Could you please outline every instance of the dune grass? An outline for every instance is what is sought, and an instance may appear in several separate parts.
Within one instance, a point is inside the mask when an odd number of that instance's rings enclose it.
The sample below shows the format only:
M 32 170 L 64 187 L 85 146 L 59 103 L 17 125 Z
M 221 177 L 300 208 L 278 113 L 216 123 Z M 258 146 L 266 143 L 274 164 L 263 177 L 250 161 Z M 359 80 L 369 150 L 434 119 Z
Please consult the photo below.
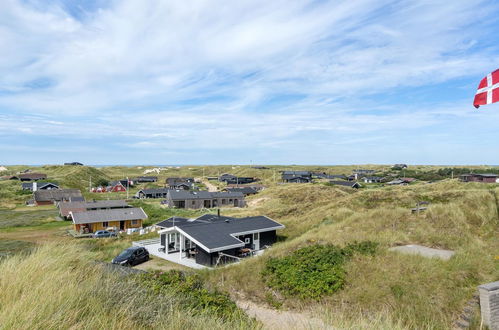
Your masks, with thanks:
M 164 329 L 247 329 L 256 328 L 258 325 L 241 314 L 240 318 L 230 320 L 217 318 L 201 309 L 194 310 L 182 305 L 182 298 L 164 291 L 160 296 L 142 286 L 135 276 L 127 277 L 105 270 L 101 265 L 91 262 L 88 253 L 73 245 L 48 244 L 38 249 L 30 255 L 17 255 L 0 262 L 0 317 L 2 329 L 149 329 L 153 328 Z
M 499 217 L 496 200 L 499 190 L 496 185 L 466 184 L 451 180 L 438 183 L 359 190 L 331 187 L 318 184 L 284 185 L 272 187 L 249 199 L 266 198 L 254 208 L 229 211 L 236 215 L 265 214 L 286 225 L 286 229 L 279 233 L 284 240 L 268 250 L 264 256 L 245 261 L 237 265 L 205 274 L 212 285 L 235 291 L 252 300 L 298 309 L 327 311 L 334 316 L 327 318 L 324 312 L 320 316 L 329 320 L 330 324 L 338 326 L 337 320 L 344 320 L 341 326 L 348 327 L 347 320 L 357 320 L 359 315 L 376 315 L 380 321 L 406 328 L 449 328 L 457 318 L 466 302 L 476 291 L 476 285 L 499 279 L 499 262 L 494 258 L 499 250 Z M 283 257 L 300 248 L 317 244 L 332 244 L 344 246 L 352 242 L 368 240 L 379 243 L 379 252 L 374 256 L 357 256 L 345 264 L 346 275 L 344 288 L 335 293 L 317 300 L 283 297 L 265 285 L 265 280 L 261 275 L 269 257 Z M 456 250 L 456 255 L 449 261 L 444 261 L 400 254 L 388 251 L 389 247 L 403 244 L 419 244 L 435 248 Z M 420 214 L 412 214 L 410 210 L 417 202 L 422 200 L 430 202 L 428 210 Z

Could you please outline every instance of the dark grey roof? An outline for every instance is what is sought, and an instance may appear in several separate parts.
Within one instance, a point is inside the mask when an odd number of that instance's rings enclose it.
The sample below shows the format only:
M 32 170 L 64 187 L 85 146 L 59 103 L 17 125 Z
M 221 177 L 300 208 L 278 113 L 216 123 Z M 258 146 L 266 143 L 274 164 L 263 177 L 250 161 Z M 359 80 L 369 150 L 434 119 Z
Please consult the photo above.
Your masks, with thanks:
M 352 188 L 356 186 L 358 187 L 361 185 L 356 182 L 342 181 L 330 181 L 329 183 L 336 185 L 338 185 L 350 187 Z
M 283 180 L 297 180 L 310 181 L 311 179 L 311 177 L 309 176 L 301 176 L 290 174 L 283 174 L 282 177 Z
M 120 208 L 116 209 L 95 210 L 82 212 L 72 213 L 72 219 L 75 224 L 80 224 L 102 222 L 129 220 L 137 220 L 144 219 L 148 218 L 142 208 Z
M 313 174 L 309 171 L 282 171 L 281 173 L 284 175 L 304 176 L 310 176 Z
M 245 243 L 233 236 L 273 230 L 285 228 L 283 225 L 265 216 L 261 216 L 238 218 L 219 216 L 212 214 L 206 214 L 196 219 L 174 218 L 170 218 L 159 223 L 156 225 L 165 228 L 172 228 L 174 223 L 176 228 L 183 232 L 198 245 L 201 244 L 203 249 L 207 249 L 209 253 L 227 249 L 233 247 L 243 247 Z
M 43 189 L 48 186 L 53 186 L 59 188 L 59 186 L 54 183 L 48 182 L 44 182 L 40 183 L 37 183 L 37 189 Z M 23 182 L 22 185 L 22 189 L 28 189 L 32 190 L 33 186 L 33 182 Z
M 70 199 L 74 200 L 74 198 L 81 197 L 82 199 L 82 195 L 79 189 L 56 189 L 52 190 L 39 190 L 34 193 L 34 197 L 35 201 L 39 202 L 48 201 L 53 201 L 70 200 Z
M 243 198 L 244 194 L 241 192 L 219 192 L 197 191 L 173 190 L 170 189 L 167 196 L 173 200 L 182 200 L 203 199 L 226 198 Z
M 143 189 L 138 192 L 138 193 L 141 192 L 147 195 L 148 194 L 160 194 L 167 193 L 172 189 L 164 188 L 152 188 L 150 189 Z
M 245 195 L 252 194 L 256 194 L 257 192 L 258 191 L 251 187 L 231 187 L 225 189 L 229 192 L 240 192 L 244 194 Z
M 98 200 L 94 201 L 79 201 L 63 202 L 58 205 L 60 209 L 79 209 L 83 208 L 88 209 L 100 209 L 104 208 L 123 207 L 127 207 L 128 203 L 124 200 Z
M 384 178 L 381 177 L 373 176 L 371 177 L 364 177 L 364 179 L 371 180 L 380 180 Z

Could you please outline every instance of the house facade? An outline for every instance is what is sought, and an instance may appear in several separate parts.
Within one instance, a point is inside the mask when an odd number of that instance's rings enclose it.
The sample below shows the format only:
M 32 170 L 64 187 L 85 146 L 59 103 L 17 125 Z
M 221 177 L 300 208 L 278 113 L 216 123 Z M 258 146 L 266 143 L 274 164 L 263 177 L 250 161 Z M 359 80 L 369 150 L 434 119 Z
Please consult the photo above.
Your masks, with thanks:
M 166 198 L 168 193 L 171 190 L 167 188 L 154 188 L 150 189 L 144 189 L 140 190 L 136 193 L 134 197 L 137 198 L 141 199 L 156 198 Z
M 498 175 L 496 174 L 465 174 L 460 176 L 460 181 L 465 182 L 472 182 L 491 183 L 495 183 L 499 182 Z
M 228 184 L 244 184 L 251 183 L 256 181 L 256 179 L 252 177 L 239 177 L 234 175 L 228 174 L 222 174 L 218 179 L 218 181 L 222 182 L 226 182 Z
M 155 225 L 159 227 L 160 241 L 159 249 L 167 256 L 173 256 L 180 261 L 185 258 L 192 259 L 197 264 L 212 267 L 232 262 L 236 262 L 247 256 L 251 256 L 275 243 L 277 239 L 276 231 L 284 228 L 283 225 L 265 216 L 238 218 L 207 214 L 195 219 L 173 217 Z
M 244 207 L 245 203 L 244 194 L 240 192 L 219 192 L 197 191 L 169 190 L 165 200 L 162 203 L 170 207 L 190 209 L 195 209 L 219 207 Z
M 231 192 L 239 192 L 246 196 L 257 194 L 258 192 L 257 190 L 251 187 L 228 187 L 224 189 L 224 191 Z
M 92 233 L 98 230 L 103 230 L 111 227 L 117 230 L 124 231 L 131 228 L 141 228 L 143 225 L 143 221 L 148 218 L 142 208 L 119 208 L 115 209 L 107 209 L 78 212 L 70 212 L 69 215 L 73 222 L 74 230 L 81 233 Z

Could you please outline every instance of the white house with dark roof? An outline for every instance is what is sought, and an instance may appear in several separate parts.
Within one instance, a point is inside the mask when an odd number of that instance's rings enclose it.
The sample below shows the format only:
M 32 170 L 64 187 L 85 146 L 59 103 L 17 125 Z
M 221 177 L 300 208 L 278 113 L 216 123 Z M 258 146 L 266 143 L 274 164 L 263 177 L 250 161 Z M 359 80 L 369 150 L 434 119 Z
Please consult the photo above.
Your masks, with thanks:
M 211 214 L 206 214 L 195 219 L 190 219 L 178 217 L 173 217 L 156 224 L 156 227 L 161 228 L 158 232 L 160 236 L 159 240 L 151 240 L 133 243 L 137 246 L 143 246 L 153 255 L 194 268 L 212 267 L 238 261 L 245 257 L 253 255 L 275 243 L 277 239 L 276 231 L 285 228 L 283 225 L 265 216 L 259 216 L 239 218 L 229 217 Z

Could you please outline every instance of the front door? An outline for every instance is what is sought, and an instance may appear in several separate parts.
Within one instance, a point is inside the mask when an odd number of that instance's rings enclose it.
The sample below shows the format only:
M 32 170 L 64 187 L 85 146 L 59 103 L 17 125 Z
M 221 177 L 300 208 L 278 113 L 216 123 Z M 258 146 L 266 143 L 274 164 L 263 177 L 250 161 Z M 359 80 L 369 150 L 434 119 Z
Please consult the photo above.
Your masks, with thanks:
M 254 233 L 253 236 L 253 250 L 259 250 L 260 248 L 259 237 L 259 233 Z
M 120 221 L 120 230 L 125 230 L 125 221 Z

